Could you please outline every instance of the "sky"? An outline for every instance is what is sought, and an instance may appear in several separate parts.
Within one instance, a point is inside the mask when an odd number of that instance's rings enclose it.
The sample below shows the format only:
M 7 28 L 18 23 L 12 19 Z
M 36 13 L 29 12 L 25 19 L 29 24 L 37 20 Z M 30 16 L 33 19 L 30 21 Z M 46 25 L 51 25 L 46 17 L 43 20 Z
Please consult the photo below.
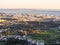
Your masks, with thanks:
M 60 9 L 60 0 L 0 0 L 0 9 L 16 9 L 20 8 L 29 9 Z

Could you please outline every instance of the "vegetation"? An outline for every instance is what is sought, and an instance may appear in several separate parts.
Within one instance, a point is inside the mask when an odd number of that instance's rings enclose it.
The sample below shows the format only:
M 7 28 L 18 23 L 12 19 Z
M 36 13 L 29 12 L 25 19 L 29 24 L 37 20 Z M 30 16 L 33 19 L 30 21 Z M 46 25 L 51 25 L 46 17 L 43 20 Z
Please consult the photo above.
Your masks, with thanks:
M 35 40 L 42 40 L 46 42 L 46 45 L 48 45 L 48 44 L 50 45 L 50 44 L 52 45 L 53 43 L 56 43 L 56 40 L 59 40 L 60 39 L 60 28 L 58 28 L 58 27 L 60 24 L 57 23 L 54 23 L 54 22 L 43 22 L 43 23 L 42 22 L 39 24 L 39 22 L 28 22 L 28 24 L 25 24 L 25 23 L 23 24 L 22 22 L 21 24 L 19 23 L 19 24 L 13 24 L 13 25 L 10 25 L 8 26 L 8 30 L 6 32 L 2 32 L 2 34 L 5 34 L 5 35 L 10 35 L 10 34 L 17 35 L 17 34 L 20 34 L 21 35 L 21 34 L 24 34 L 24 33 L 26 31 L 28 35 L 30 35 L 31 36 L 31 38 L 35 39 Z M 2 43 L 0 43 L 0 45 L 4 45 L 3 41 Z M 38 32 L 36 30 L 40 30 Z M 35 33 L 32 32 L 35 31 Z M 6 28 L 6 27 L 5 27 Z M 22 30 L 22 31 L 21 31 Z M 51 43 L 52 43 L 52 44 Z

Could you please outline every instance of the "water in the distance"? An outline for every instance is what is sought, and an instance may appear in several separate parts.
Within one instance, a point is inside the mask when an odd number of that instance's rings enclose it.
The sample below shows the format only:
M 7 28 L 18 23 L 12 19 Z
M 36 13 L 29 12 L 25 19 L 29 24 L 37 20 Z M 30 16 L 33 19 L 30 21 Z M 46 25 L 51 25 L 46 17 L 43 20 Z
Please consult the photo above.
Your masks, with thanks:
M 17 13 L 30 14 L 45 14 L 56 15 L 60 16 L 60 10 L 38 10 L 34 9 L 36 10 L 30 9 L 0 9 L 0 13 L 8 13 L 12 14 Z

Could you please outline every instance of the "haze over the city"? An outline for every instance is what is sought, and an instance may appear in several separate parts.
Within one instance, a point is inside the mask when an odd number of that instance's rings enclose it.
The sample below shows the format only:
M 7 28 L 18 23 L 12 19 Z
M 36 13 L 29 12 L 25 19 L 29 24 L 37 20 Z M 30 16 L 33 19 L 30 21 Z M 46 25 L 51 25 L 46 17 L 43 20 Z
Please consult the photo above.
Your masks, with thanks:
M 19 8 L 30 9 L 60 9 L 60 0 L 0 0 L 0 9 L 15 9 Z

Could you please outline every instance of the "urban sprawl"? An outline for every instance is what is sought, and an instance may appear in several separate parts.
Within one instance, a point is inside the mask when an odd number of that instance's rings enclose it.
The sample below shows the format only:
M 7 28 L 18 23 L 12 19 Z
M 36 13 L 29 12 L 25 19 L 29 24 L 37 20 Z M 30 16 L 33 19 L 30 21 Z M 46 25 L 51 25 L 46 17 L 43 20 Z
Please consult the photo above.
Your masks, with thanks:
M 21 44 L 21 45 L 39 45 L 39 43 L 38 42 L 40 42 L 41 45 L 45 45 L 46 44 L 46 45 L 49 45 L 49 44 L 52 45 L 52 44 L 56 44 L 57 45 L 57 44 L 60 44 L 60 16 L 57 16 L 57 15 L 50 15 L 50 14 L 17 14 L 16 12 L 15 14 L 0 13 L 0 42 L 5 42 L 5 44 L 9 44 L 10 43 L 10 45 L 11 45 L 12 42 L 12 45 L 14 44 L 14 45 L 16 44 L 16 45 L 20 45 Z M 14 44 L 14 41 L 15 41 L 15 44 Z M 21 44 L 21 41 L 22 41 L 22 44 Z M 37 41 L 39 41 L 37 42 Z M 24 41 L 23 41 L 24 40 Z M 16 43 L 17 42 L 17 43 Z M 19 43 L 18 43 L 19 42 Z M 27 43 L 26 43 L 27 42 Z

